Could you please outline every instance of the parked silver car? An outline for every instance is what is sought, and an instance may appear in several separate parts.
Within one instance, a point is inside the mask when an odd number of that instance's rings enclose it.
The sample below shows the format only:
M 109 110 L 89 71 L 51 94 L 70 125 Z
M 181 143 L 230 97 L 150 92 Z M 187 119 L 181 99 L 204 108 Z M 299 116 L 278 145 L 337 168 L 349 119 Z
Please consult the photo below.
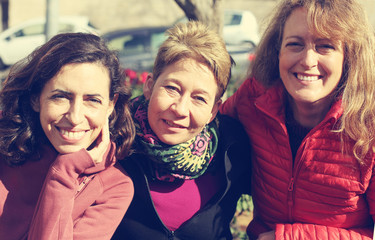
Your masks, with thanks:
M 121 65 L 125 69 L 130 69 L 139 73 L 146 72 L 151 72 L 158 49 L 161 44 L 166 38 L 165 31 L 171 26 L 163 26 L 159 27 L 146 27 L 127 29 L 116 30 L 103 34 L 102 37 L 107 41 L 109 48 L 118 52 Z M 254 44 L 247 42 L 243 42 L 240 44 L 227 44 L 227 49 L 236 63 L 236 65 L 233 69 L 233 75 L 245 73 L 254 52 L 255 48 Z
M 123 68 L 133 70 L 139 72 L 151 72 L 153 65 L 158 49 L 162 42 L 166 39 L 165 32 L 170 26 L 162 26 L 160 27 L 146 27 L 126 29 L 117 30 L 106 33 L 101 36 L 107 41 L 109 48 L 118 52 L 119 59 L 121 64 Z
M 46 22 L 45 17 L 28 20 L 17 25 L 11 27 L 0 33 L 0 69 L 3 69 L 11 65 L 25 57 L 33 51 L 37 47 L 45 43 L 46 40 L 45 29 Z M 58 32 L 87 32 L 97 34 L 99 34 L 99 30 L 93 27 L 86 16 L 61 16 L 59 19 L 59 28 Z

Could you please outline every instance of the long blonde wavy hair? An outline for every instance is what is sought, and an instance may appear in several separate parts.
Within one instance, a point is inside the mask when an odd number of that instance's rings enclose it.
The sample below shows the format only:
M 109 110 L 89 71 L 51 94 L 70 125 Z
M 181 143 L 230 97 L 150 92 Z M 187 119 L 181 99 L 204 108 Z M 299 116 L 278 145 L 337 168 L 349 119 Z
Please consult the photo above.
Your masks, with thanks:
M 278 57 L 282 39 L 284 26 L 287 19 L 294 9 L 302 7 L 306 9 L 308 13 L 308 20 L 309 28 L 317 35 L 321 37 L 343 42 L 344 48 L 344 54 L 343 73 L 337 88 L 334 93 L 338 97 L 342 97 L 344 112 L 341 118 L 340 125 L 338 131 L 341 135 L 344 142 L 346 138 L 354 142 L 353 153 L 356 159 L 362 164 L 367 154 L 374 151 L 375 115 L 375 55 L 375 46 L 374 33 L 364 10 L 359 2 L 355 0 L 282 0 L 278 4 L 258 47 L 255 59 L 249 69 L 248 73 L 250 77 L 254 77 L 266 87 L 270 87 L 280 81 Z

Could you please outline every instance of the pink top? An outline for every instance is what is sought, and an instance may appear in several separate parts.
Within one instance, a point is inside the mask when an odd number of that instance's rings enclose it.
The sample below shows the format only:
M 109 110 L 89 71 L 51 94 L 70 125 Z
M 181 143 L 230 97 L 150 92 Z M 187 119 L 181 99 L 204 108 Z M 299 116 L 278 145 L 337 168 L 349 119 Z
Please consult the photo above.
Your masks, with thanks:
M 209 173 L 207 173 L 194 180 L 183 180 L 174 182 L 154 181 L 150 182 L 150 193 L 156 209 L 162 221 L 168 229 L 173 231 L 179 228 L 182 224 L 188 220 L 203 207 L 204 207 L 209 200 L 218 192 L 222 184 L 219 175 L 215 176 Z
M 19 167 L 11 167 L 5 164 L 4 160 L 0 159 L 0 239 L 15 240 L 49 240 L 56 239 L 77 240 L 82 239 L 99 240 L 110 239 L 130 204 L 134 191 L 132 181 L 116 161 L 114 155 L 115 147 L 113 143 L 106 159 L 101 164 L 95 164 L 85 149 L 74 153 L 59 155 L 51 148 L 45 148 L 42 159 L 38 161 L 29 161 Z

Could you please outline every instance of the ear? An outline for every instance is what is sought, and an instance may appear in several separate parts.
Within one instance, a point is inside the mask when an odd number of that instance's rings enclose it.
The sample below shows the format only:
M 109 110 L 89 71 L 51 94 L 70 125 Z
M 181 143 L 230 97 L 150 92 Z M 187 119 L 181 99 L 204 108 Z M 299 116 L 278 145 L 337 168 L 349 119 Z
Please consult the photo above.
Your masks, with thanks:
M 151 73 L 147 75 L 147 78 L 143 86 L 143 93 L 146 99 L 149 100 L 151 97 L 154 84 L 154 80 L 152 75 Z
M 109 107 L 107 111 L 107 117 L 109 117 L 112 113 L 116 104 L 118 98 L 118 94 L 115 94 L 113 100 L 109 101 Z
M 39 112 L 40 110 L 40 106 L 39 97 L 34 96 L 32 97 L 31 98 L 31 105 L 32 109 L 36 112 Z
M 213 109 L 212 107 L 211 117 L 208 123 L 207 124 L 214 120 L 214 119 L 216 116 L 222 103 L 222 100 L 221 99 L 217 100 L 214 104 Z

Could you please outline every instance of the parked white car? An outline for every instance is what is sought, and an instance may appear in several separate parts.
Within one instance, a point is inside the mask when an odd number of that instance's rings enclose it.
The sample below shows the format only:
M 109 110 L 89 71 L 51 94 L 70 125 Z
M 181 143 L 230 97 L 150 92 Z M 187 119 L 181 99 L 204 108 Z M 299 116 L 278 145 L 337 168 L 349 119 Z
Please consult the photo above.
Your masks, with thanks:
M 257 22 L 256 18 L 252 12 L 247 10 L 238 10 L 224 9 L 223 34 L 223 38 L 227 45 L 242 45 L 246 44 L 251 45 L 254 47 L 258 45 L 260 39 L 259 32 L 258 22 Z M 188 21 L 187 17 L 183 17 L 178 19 L 175 23 Z
M 14 64 L 15 63 L 28 55 L 37 47 L 45 43 L 46 39 L 45 30 L 46 21 L 45 18 L 36 18 L 24 22 L 18 25 L 11 27 L 0 33 L 0 69 L 3 69 Z M 92 26 L 87 17 L 83 16 L 63 16 L 59 18 L 59 33 L 64 32 L 88 32 L 96 34 L 99 34 L 98 30 Z
M 244 10 L 230 10 L 226 9 L 224 12 L 223 37 L 227 44 L 241 44 L 248 43 L 252 44 L 257 47 L 260 39 L 258 25 L 256 18 L 252 12 Z

